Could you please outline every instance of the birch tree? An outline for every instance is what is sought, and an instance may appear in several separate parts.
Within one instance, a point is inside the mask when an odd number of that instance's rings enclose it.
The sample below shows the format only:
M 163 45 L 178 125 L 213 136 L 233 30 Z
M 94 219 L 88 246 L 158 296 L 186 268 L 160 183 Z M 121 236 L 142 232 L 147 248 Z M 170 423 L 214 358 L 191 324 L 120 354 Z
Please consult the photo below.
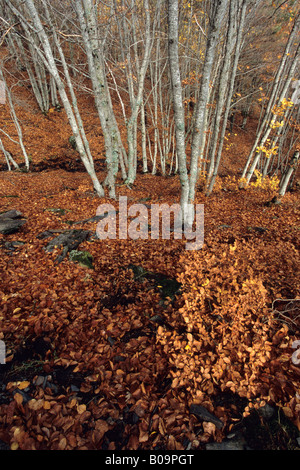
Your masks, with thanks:
M 190 185 L 187 167 L 187 163 L 185 141 L 185 114 L 183 100 L 178 49 L 178 19 L 179 13 L 178 4 L 178 0 L 168 0 L 168 36 L 169 56 L 171 83 L 172 88 L 175 128 L 176 148 L 181 188 L 181 198 L 180 202 L 183 213 L 183 217 L 184 223 L 187 219 L 187 216 L 185 208 L 188 202 L 189 190 Z
M 229 4 L 229 0 L 220 0 L 217 2 L 212 2 L 210 6 L 210 24 L 207 36 L 206 52 L 202 72 L 198 100 L 194 113 L 194 125 L 192 137 L 190 165 L 190 171 L 188 175 L 187 165 L 185 139 L 185 115 L 183 101 L 179 60 L 178 47 L 178 15 L 179 13 L 177 0 L 169 0 L 168 5 L 168 23 L 169 29 L 168 33 L 170 72 L 172 84 L 173 100 L 175 123 L 176 147 L 181 186 L 181 203 L 184 219 L 188 218 L 188 222 L 191 223 L 191 214 L 186 214 L 185 208 L 190 204 L 194 204 L 195 194 L 195 189 L 198 176 L 198 167 L 199 157 L 202 157 L 204 149 L 207 126 L 207 106 L 210 94 L 210 82 L 212 77 L 214 62 L 216 58 L 218 43 L 221 33 L 221 27 L 227 13 L 227 9 Z
M 132 185 L 136 177 L 137 162 L 136 161 L 136 149 L 134 143 L 134 129 L 136 125 L 138 114 L 142 103 L 145 77 L 149 62 L 151 50 L 153 42 L 151 37 L 150 9 L 148 0 L 144 0 L 145 28 L 144 32 L 145 36 L 143 47 L 144 51 L 141 65 L 139 67 L 139 60 L 137 52 L 135 52 L 135 59 L 137 66 L 138 74 L 137 78 L 136 93 L 132 92 L 131 105 L 131 114 L 127 122 L 127 132 L 128 154 L 128 171 L 127 184 Z M 134 39 L 137 40 L 134 27 L 135 23 L 133 22 Z M 134 10 L 135 6 L 133 1 L 132 1 L 131 5 Z M 159 0 L 156 5 L 159 9 L 160 2 Z
M 235 0 L 231 0 L 230 5 L 229 22 L 227 36 L 226 47 L 220 80 L 218 90 L 218 97 L 216 107 L 214 124 L 213 129 L 214 139 L 210 149 L 210 169 L 208 173 L 208 177 L 206 195 L 209 196 L 213 189 L 218 172 L 218 169 L 220 164 L 227 122 L 232 104 L 232 99 L 237 69 L 242 45 L 243 31 L 245 20 L 247 7 L 250 1 L 246 0 L 240 1 Z M 222 129 L 220 129 L 222 113 L 224 109 Z
M 27 21 L 21 10 L 21 2 L 16 1 L 17 9 L 10 0 L 6 0 L 8 5 L 16 16 L 20 21 L 25 31 L 31 30 L 37 34 L 41 45 L 41 49 L 32 41 L 31 43 L 35 48 L 41 60 L 43 61 L 49 72 L 54 78 L 61 100 L 66 112 L 76 143 L 77 148 L 82 161 L 92 181 L 95 190 L 100 197 L 104 196 L 104 191 L 102 186 L 99 181 L 94 168 L 93 160 L 90 154 L 87 140 L 84 138 L 82 122 L 77 120 L 79 113 L 76 101 L 71 104 L 68 97 L 64 84 L 57 67 L 48 38 L 38 12 L 32 0 L 25 0 L 24 4 L 26 4 L 27 12 L 30 16 L 32 23 Z M 72 86 L 69 80 L 67 85 Z
M 28 171 L 30 164 L 26 149 L 23 140 L 23 136 L 22 129 L 20 124 L 15 110 L 13 101 L 12 96 L 5 80 L 5 77 L 2 70 L 3 65 L 0 63 L 0 78 L 5 86 L 6 96 L 7 96 L 10 108 L 10 112 L 13 119 L 14 123 L 18 136 L 18 143 L 22 151 L 24 157 L 26 170 Z M 10 168 L 10 161 L 16 169 L 18 169 L 18 165 L 11 156 L 5 149 L 1 141 L 1 147 L 8 165 L 8 168 Z M 3 130 L 2 132 L 6 134 Z
M 98 113 L 104 138 L 107 168 L 108 172 L 106 180 L 106 184 L 109 189 L 109 195 L 112 199 L 116 197 L 115 190 L 115 179 L 118 169 L 120 154 L 118 131 L 116 123 L 110 103 L 109 92 L 106 77 L 103 50 L 103 45 L 100 41 L 97 20 L 97 9 L 92 0 L 74 0 L 74 6 L 78 16 L 84 45 L 87 57 L 90 76 L 93 88 L 96 106 Z
M 45 114 L 49 111 L 50 105 L 55 106 L 58 104 L 56 90 L 53 86 L 53 82 L 44 64 L 40 59 L 32 42 L 36 44 L 38 40 L 37 36 L 33 31 L 29 32 L 28 30 L 21 32 L 20 30 L 16 32 L 15 27 L 11 27 L 6 37 L 6 40 L 11 56 L 15 58 L 17 67 L 21 72 L 27 72 L 34 96 L 41 111 Z M 14 17 L 13 13 L 7 6 L 5 1 L 1 7 L 0 5 L 0 14 L 6 17 L 5 22 L 9 24 L 7 20 L 9 20 L 11 25 L 17 26 L 18 21 Z M 26 34 L 31 34 L 29 39 Z
M 192 139 L 191 150 L 190 179 L 189 198 L 189 202 L 194 202 L 195 196 L 195 189 L 198 176 L 198 166 L 199 158 L 202 159 L 205 144 L 207 127 L 207 106 L 210 94 L 210 82 L 212 75 L 214 62 L 216 57 L 218 43 L 221 33 L 221 28 L 227 13 L 229 2 L 229 0 L 220 0 L 211 3 L 210 18 L 210 25 L 207 40 L 206 50 L 204 63 L 202 71 L 202 77 L 200 86 L 198 102 L 195 111 L 195 122 Z
M 288 167 L 283 175 L 282 179 L 280 183 L 279 193 L 279 197 L 283 197 L 285 194 L 289 184 L 292 175 L 296 170 L 299 162 L 299 158 L 300 154 L 299 150 L 296 150 L 293 155 L 289 163 Z

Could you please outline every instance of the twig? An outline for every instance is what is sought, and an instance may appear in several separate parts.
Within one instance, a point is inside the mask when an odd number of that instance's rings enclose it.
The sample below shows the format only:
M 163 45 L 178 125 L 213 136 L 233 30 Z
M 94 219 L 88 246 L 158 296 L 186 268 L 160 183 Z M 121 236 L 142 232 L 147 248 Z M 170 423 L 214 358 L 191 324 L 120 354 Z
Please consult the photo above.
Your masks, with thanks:
M 196 23 L 203 34 L 207 39 L 207 36 L 203 29 L 199 23 L 197 19 L 196 14 L 194 14 L 194 16 Z
M 18 24 L 20 23 L 16 23 L 12 25 L 11 25 L 3 35 L 1 39 L 0 46 L 1 47 L 4 41 L 5 37 L 10 31 L 13 28 Z

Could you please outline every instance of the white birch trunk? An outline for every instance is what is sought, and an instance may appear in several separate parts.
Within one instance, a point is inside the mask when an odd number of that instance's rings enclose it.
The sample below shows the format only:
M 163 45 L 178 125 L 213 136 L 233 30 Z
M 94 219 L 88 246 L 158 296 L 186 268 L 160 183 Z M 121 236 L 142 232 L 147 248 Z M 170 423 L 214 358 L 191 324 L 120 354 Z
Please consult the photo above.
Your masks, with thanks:
M 89 71 L 95 96 L 96 107 L 98 112 L 105 143 L 106 160 L 108 173 L 105 182 L 109 190 L 109 196 L 116 199 L 115 188 L 115 178 L 118 170 L 119 158 L 119 143 L 117 130 L 115 125 L 116 123 L 112 116 L 109 99 L 109 93 L 106 80 L 104 59 L 103 55 L 102 46 L 98 37 L 98 32 L 95 6 L 91 0 L 75 0 L 74 3 L 80 24 L 83 39 L 88 61 Z
M 187 168 L 185 144 L 185 114 L 183 102 L 181 79 L 180 72 L 178 48 L 178 0 L 168 0 L 168 36 L 169 58 L 171 83 L 173 98 L 174 117 L 175 121 L 176 155 L 177 154 L 181 188 L 181 200 L 180 200 L 183 218 L 183 222 L 190 222 L 186 209 L 188 203 L 189 189 L 189 180 Z
M 0 66 L 0 76 L 1 80 L 5 83 L 6 93 L 9 103 L 10 107 L 10 111 L 17 131 L 19 142 L 24 158 L 25 162 L 25 167 L 28 172 L 30 164 L 26 149 L 23 142 L 23 137 L 22 130 L 20 125 L 15 111 L 13 102 L 10 91 L 6 83 L 4 75 L 2 70 Z
M 279 196 L 282 197 L 285 195 L 291 177 L 297 166 L 299 159 L 300 152 L 296 151 L 293 156 L 286 172 L 283 176 L 280 186 L 279 192 Z
M 150 30 L 150 17 L 149 4 L 148 0 L 144 0 L 145 19 L 146 17 L 145 27 L 144 55 L 140 69 L 138 71 L 138 79 L 137 92 L 133 99 L 131 106 L 131 115 L 128 121 L 127 126 L 128 157 L 128 174 L 126 183 L 130 185 L 133 184 L 136 177 L 136 164 L 135 160 L 136 156 L 136 150 L 134 146 L 135 139 L 134 138 L 134 132 L 137 120 L 138 113 L 140 108 L 143 96 L 144 84 L 145 77 L 149 62 L 152 45 Z M 136 62 L 138 67 L 137 60 Z
M 5 150 L 1 137 L 0 139 L 0 151 L 1 149 L 3 153 L 8 167 L 8 170 L 11 171 L 11 167 L 10 162 L 14 166 L 16 170 L 18 170 L 20 169 L 18 164 L 15 161 L 9 152 Z
M 245 21 L 247 7 L 249 2 L 248 0 L 242 0 L 240 6 L 239 17 L 237 27 L 238 28 L 235 45 L 235 51 L 234 58 L 232 63 L 228 62 L 228 66 L 232 65 L 230 69 L 231 73 L 229 81 L 228 79 L 229 85 L 227 91 L 225 110 L 223 118 L 223 125 L 221 130 L 214 169 L 213 174 L 208 187 L 206 194 L 208 196 L 210 195 L 213 189 L 218 172 L 218 169 L 220 164 L 224 140 L 225 135 L 226 131 L 227 120 L 229 115 L 237 69 L 242 45 L 243 30 Z M 237 4 L 232 2 L 236 2 L 236 0 L 231 0 L 230 10 L 230 14 L 233 20 L 234 20 L 233 16 L 237 14 L 236 9 Z M 226 70 L 226 75 L 228 74 L 229 70 Z M 233 37 L 231 42 L 234 42 Z

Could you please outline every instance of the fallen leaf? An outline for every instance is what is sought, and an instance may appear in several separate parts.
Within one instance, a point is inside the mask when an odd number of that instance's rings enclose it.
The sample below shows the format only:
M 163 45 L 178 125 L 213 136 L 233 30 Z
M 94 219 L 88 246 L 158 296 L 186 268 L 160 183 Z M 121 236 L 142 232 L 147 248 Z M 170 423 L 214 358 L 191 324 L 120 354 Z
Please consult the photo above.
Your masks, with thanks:
M 17 392 L 17 393 L 14 394 L 14 399 L 18 405 L 21 405 L 23 402 L 23 395 Z
M 18 385 L 18 389 L 23 390 L 29 386 L 30 384 L 30 382 L 28 381 L 24 381 L 22 382 Z
M 78 414 L 81 414 L 85 412 L 86 410 L 86 405 L 84 404 L 79 405 L 77 406 L 77 410 Z

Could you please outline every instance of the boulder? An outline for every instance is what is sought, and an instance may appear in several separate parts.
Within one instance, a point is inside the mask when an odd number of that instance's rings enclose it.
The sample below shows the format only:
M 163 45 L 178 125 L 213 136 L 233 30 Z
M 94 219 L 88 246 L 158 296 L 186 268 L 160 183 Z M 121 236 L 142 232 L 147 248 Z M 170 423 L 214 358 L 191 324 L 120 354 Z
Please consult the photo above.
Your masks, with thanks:
M 22 213 L 16 210 L 9 210 L 9 211 L 1 213 L 0 216 L 0 233 L 5 234 L 9 234 L 17 232 L 26 222 L 27 221 L 23 218 Z

